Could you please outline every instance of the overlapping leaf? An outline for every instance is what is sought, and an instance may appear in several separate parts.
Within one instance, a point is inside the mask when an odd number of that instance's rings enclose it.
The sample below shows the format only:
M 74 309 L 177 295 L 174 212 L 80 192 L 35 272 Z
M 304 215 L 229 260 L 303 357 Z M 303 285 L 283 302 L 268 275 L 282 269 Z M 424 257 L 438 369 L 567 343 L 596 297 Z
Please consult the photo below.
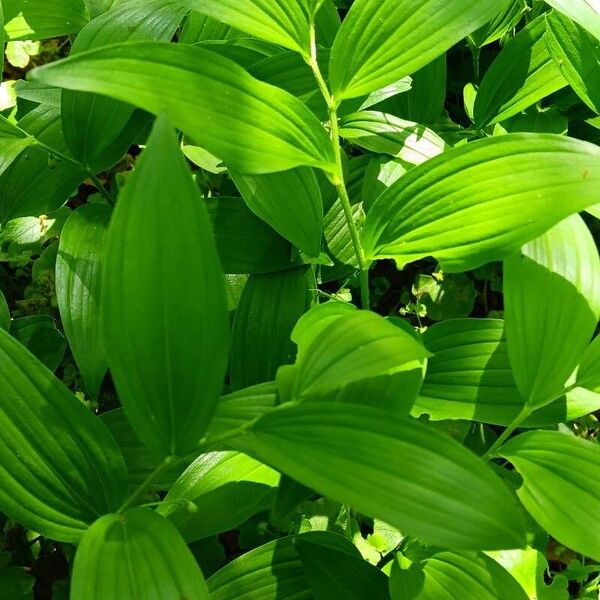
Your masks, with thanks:
M 105 350 L 122 404 L 140 438 L 151 447 L 165 454 L 188 453 L 201 438 L 211 420 L 222 385 L 226 366 L 229 326 L 224 283 L 206 209 L 179 150 L 176 136 L 164 118 L 159 118 L 134 175 L 121 195 L 112 219 L 106 242 L 102 277 L 103 281 L 101 299 Z
M 86 52 L 37 69 L 31 75 L 36 80 L 65 88 L 98 93 L 124 101 L 154 113 L 165 113 L 173 124 L 181 129 L 199 144 L 240 172 L 249 173 L 265 173 L 289 169 L 302 165 L 333 169 L 333 151 L 325 130 L 303 103 L 284 91 L 254 79 L 235 63 L 203 48 L 155 42 L 129 42 Z M 166 88 L 187 91 L 177 94 L 164 94 Z
M 600 9 L 594 0 L 545 0 L 548 4 L 569 17 L 587 30 L 598 39 L 600 39 Z
M 363 231 L 363 242 L 369 258 L 394 258 L 399 266 L 426 256 L 434 256 L 447 271 L 464 271 L 503 257 L 515 251 L 526 242 L 536 237 L 564 218 L 598 201 L 597 182 L 600 178 L 600 149 L 592 144 L 561 136 L 545 134 L 511 134 L 472 143 L 446 152 L 413 169 L 380 195 L 370 210 Z

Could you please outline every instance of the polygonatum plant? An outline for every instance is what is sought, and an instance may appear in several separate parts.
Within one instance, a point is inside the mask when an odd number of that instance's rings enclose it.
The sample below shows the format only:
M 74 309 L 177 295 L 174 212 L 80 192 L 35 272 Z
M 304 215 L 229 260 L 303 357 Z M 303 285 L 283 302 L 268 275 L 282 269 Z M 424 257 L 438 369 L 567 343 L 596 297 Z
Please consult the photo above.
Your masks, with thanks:
M 3 36 L 7 45 L 0 111 L 0 598 L 95 600 L 406 600 L 597 599 L 600 588 L 600 338 L 597 334 L 600 311 L 600 5 L 583 0 L 2 0 Z

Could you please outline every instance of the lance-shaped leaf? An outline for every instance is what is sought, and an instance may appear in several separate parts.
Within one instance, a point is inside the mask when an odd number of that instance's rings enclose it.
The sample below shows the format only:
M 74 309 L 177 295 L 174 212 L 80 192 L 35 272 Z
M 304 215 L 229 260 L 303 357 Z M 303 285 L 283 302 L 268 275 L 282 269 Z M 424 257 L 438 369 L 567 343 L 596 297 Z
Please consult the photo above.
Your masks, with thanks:
M 62 123 L 66 144 L 76 158 L 97 172 L 109 167 L 123 155 L 135 137 L 135 127 L 126 128 L 130 119 L 139 119 L 139 115 L 134 116 L 134 108 L 130 105 L 94 94 L 64 90 L 62 94 Z M 114 9 L 91 21 L 78 35 L 72 47 L 71 55 L 119 42 L 138 40 L 170 41 L 186 11 L 176 0 L 136 0 L 120 4 Z
M 89 21 L 89 17 L 84 0 L 3 0 L 5 27 L 9 39 L 37 40 L 73 34 L 77 32 Z
M 310 49 L 309 21 L 308 16 L 297 0 L 179 0 L 180 3 L 214 19 L 253 36 L 310 56 Z
M 235 63 L 203 48 L 157 42 L 128 42 L 85 52 L 38 69 L 30 75 L 36 80 L 69 89 L 100 93 L 129 103 L 154 113 L 165 113 L 173 124 L 181 129 L 197 143 L 238 171 L 248 173 L 265 173 L 289 169 L 302 165 L 334 169 L 333 149 L 326 132 L 316 118 L 302 102 L 282 90 L 254 79 Z M 186 89 L 185 93 L 165 94 L 164 89 Z
M 506 259 L 504 266 L 504 295 L 506 332 L 510 362 L 517 386 L 524 399 L 532 405 L 544 403 L 556 397 L 579 362 L 594 333 L 600 313 L 600 260 L 592 235 L 579 215 L 573 215 L 522 248 L 521 254 Z
M 545 0 L 548 4 L 569 17 L 588 31 L 600 41 L 600 7 L 595 0 Z
M 443 139 L 425 126 L 398 118 L 391 115 L 375 111 L 362 111 L 343 118 L 340 125 L 340 135 L 352 143 L 373 152 L 389 154 L 409 164 L 418 165 L 443 152 L 446 145 Z
M 438 433 L 415 421 L 396 417 L 381 411 L 361 406 L 323 403 L 305 403 L 284 406 L 262 417 L 242 436 L 231 441 L 233 445 L 322 494 L 349 505 L 363 514 L 381 519 L 405 533 L 442 546 L 465 549 L 520 548 L 524 542 L 524 532 L 515 497 L 498 477 L 476 456 L 449 437 Z
M 458 552 L 437 552 L 421 561 L 412 563 L 408 568 L 400 569 L 398 560 L 393 563 L 390 580 L 390 589 L 392 600 L 448 600 L 454 599 L 485 600 L 528 600 L 528 596 L 514 577 L 493 559 L 482 553 Z
M 213 414 L 225 373 L 229 331 L 228 314 L 224 283 L 205 205 L 180 152 L 176 135 L 162 116 L 157 121 L 145 152 L 129 182 L 121 194 L 110 225 L 105 245 L 101 300 L 105 350 L 122 404 L 140 438 L 151 447 L 165 454 L 185 453 L 193 449 L 207 428 Z
M 310 257 L 318 257 L 320 252 L 323 226 L 323 207 L 321 191 L 313 169 L 299 168 L 283 172 L 253 176 L 232 172 L 232 177 L 242 196 L 251 210 L 285 238 L 289 240 Z
M 250 457 L 238 452 L 226 451 L 203 454 L 190 465 L 175 483 L 157 510 L 172 522 L 187 542 L 214 535 L 236 528 L 253 515 L 270 508 L 280 476 L 276 471 Z
M 596 113 L 600 113 L 600 77 L 598 70 L 600 63 L 600 42 L 571 20 L 560 13 L 553 11 L 550 15 L 546 15 L 546 28 L 545 41 L 551 54 L 562 74 L 581 99 Z
M 3 116 L 0 120 L 0 175 L 2 175 L 6 170 L 28 146 L 32 145 L 35 141 L 33 137 L 28 136 L 18 128 L 11 125 Z M 2 43 L 0 39 L 0 48 Z M 1 6 L 0 8 L 0 16 L 1 14 Z
M 600 391 L 600 335 L 596 337 L 584 353 L 577 372 L 577 384 L 595 391 Z
M 11 322 L 10 311 L 5 296 L 0 289 L 0 329 L 8 331 Z
M 597 443 L 584 440 L 565 433 L 542 431 L 531 431 L 513 438 L 499 450 L 499 454 L 511 462 L 523 478 L 523 482 L 517 493 L 528 511 L 545 530 L 562 544 L 595 560 L 600 560 L 600 523 L 597 517 L 600 512 L 600 490 L 598 484 L 600 476 L 600 448 Z
M 474 119 L 477 126 L 482 127 L 490 123 L 495 123 L 513 116 L 547 96 L 566 86 L 567 82 L 550 53 L 545 40 L 546 24 L 543 15 L 532 22 L 509 41 L 487 71 L 478 90 L 474 106 Z
M 87 391 L 95 399 L 107 368 L 107 362 L 101 339 L 99 319 L 101 257 L 106 233 L 112 212 L 109 206 L 98 204 L 89 204 L 81 207 L 72 213 L 62 230 L 56 264 L 56 291 L 62 324 L 72 352 L 79 369 Z
M 294 362 L 295 346 L 289 338 L 296 322 L 309 307 L 311 295 L 308 290 L 315 285 L 310 282 L 312 273 L 306 265 L 283 271 L 259 275 L 252 275 L 247 281 L 238 304 L 232 331 L 230 358 L 230 375 L 234 390 L 273 380 L 279 366 Z
M 332 49 L 330 68 L 330 78 L 334 97 L 339 100 L 364 95 L 384 87 L 418 70 L 446 51 L 464 37 L 489 21 L 502 9 L 502 4 L 495 0 L 428 0 L 419 3 L 418 7 L 410 0 L 357 0 L 352 6 L 339 31 Z
M 0 223 L 16 217 L 48 215 L 65 203 L 76 188 L 86 177 L 85 170 L 72 163 L 58 160 L 50 156 L 42 149 L 33 145 L 26 148 L 4 172 L 0 178 Z M 18 123 L 19 127 L 36 139 L 62 153 L 69 155 L 62 133 L 59 108 L 47 105 L 41 105 L 25 115 Z
M 464 271 L 504 257 L 566 217 L 598 201 L 597 185 L 600 178 L 600 149 L 595 145 L 566 137 L 548 134 L 511 134 L 472 143 L 446 152 L 413 169 L 382 193 L 369 211 L 363 231 L 363 244 L 369 258 L 394 258 L 400 267 L 410 262 L 430 255 L 435 257 L 446 271 Z
M 524 400 L 518 390 L 512 373 L 504 330 L 504 322 L 496 319 L 455 319 L 438 323 L 429 328 L 423 336 L 424 343 L 434 356 L 428 359 L 426 375 L 412 414 L 416 416 L 427 413 L 432 420 L 462 419 L 507 426 L 519 415 L 524 405 Z M 545 426 L 573 420 L 600 408 L 600 395 L 576 388 L 549 405 L 536 410 L 524 421 L 523 426 Z
M 18 342 L 4 331 L 0 329 L 0 386 L 3 391 L 0 400 L 0 461 L 1 465 L 0 509 L 12 519 L 35 531 L 56 540 L 75 543 L 90 524 L 103 514 L 117 509 L 124 499 L 127 489 L 127 474 L 121 453 L 107 429 L 58 379 Z
M 85 0 L 85 3 L 88 9 L 90 15 L 92 19 L 97 17 L 111 8 L 115 0 Z
M 144 508 L 136 508 L 122 514 L 108 514 L 97 521 L 86 533 L 78 547 L 74 563 L 70 597 L 94 600 L 110 600 L 117 598 L 124 600 L 140 600 L 152 592 L 159 598 L 184 598 L 188 600 L 209 600 L 210 596 L 203 576 L 194 557 L 173 525 L 166 519 L 155 512 Z M 100 563 L 105 566 L 98 569 Z
M 350 559 L 361 559 L 358 551 L 348 539 L 338 534 L 320 531 L 313 531 L 276 540 L 247 552 L 221 569 L 208 580 L 208 584 L 212 600 L 279 600 L 285 598 L 292 598 L 300 600 L 312 600 L 314 596 L 308 576 L 296 546 L 296 542 L 308 542 L 322 546 Z

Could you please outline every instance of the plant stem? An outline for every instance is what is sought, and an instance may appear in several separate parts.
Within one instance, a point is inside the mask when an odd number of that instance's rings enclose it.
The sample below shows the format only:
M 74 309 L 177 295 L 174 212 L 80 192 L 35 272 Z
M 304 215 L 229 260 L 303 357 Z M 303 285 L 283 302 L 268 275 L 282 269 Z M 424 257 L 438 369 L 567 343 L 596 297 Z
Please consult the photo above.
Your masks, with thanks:
M 487 460 L 496 456 L 497 451 L 506 441 L 509 437 L 530 415 L 533 411 L 534 407 L 528 405 L 524 405 L 520 412 L 507 427 L 501 435 L 496 440 L 490 448 L 483 454 L 482 459 Z
M 147 477 L 125 501 L 117 512 L 122 513 L 136 504 L 136 502 L 146 494 L 151 488 L 153 484 L 157 481 L 159 476 L 163 474 L 166 470 L 181 460 L 173 456 L 166 456 L 163 460 Z
M 328 108 L 331 131 L 331 140 L 334 153 L 336 170 L 332 175 L 331 180 L 338 193 L 350 235 L 354 251 L 360 272 L 361 301 L 363 308 L 369 309 L 370 305 L 369 290 L 369 265 L 364 252 L 354 217 L 351 203 L 345 183 L 340 142 L 338 118 L 337 112 L 338 104 L 330 92 L 319 66 L 317 58 L 317 49 L 314 22 L 310 27 L 311 49 L 311 56 L 305 56 L 305 60 L 312 70 L 319 88 L 324 98 Z

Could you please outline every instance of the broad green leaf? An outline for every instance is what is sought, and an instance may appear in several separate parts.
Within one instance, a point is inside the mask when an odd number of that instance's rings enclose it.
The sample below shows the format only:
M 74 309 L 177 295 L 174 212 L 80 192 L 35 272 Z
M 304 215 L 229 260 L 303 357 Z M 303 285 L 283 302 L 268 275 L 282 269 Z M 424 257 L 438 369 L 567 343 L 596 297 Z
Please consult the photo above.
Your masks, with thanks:
M 413 169 L 382 193 L 370 209 L 363 231 L 363 242 L 367 256 L 372 259 L 393 258 L 399 267 L 427 256 L 434 256 L 445 271 L 452 272 L 468 270 L 504 257 L 569 215 L 597 202 L 597 182 L 600 178 L 600 151 L 597 146 L 571 138 L 547 134 L 512 134 L 475 142 L 446 152 Z
M 198 144 L 226 162 L 231 168 L 244 173 L 264 173 L 289 169 L 302 165 L 333 169 L 333 149 L 324 128 L 302 102 L 284 91 L 254 79 L 233 62 L 203 48 L 156 42 L 129 42 L 86 52 L 42 67 L 32 72 L 31 77 L 35 80 L 70 89 L 99 93 L 127 102 L 153 113 L 163 113 Z M 164 94 L 165 89 L 182 89 L 188 90 L 185 94 Z
M 13 163 L 24 150 L 35 142 L 34 138 L 28 136 L 17 128 L 13 126 L 7 121 L 3 119 L 0 122 L 0 176 L 4 173 L 9 166 Z M 0 15 L 1 13 L 1 5 L 0 7 Z
M 428 353 L 420 341 L 411 334 L 372 312 L 363 310 L 345 312 L 328 322 L 319 324 L 319 330 L 311 329 L 308 335 L 297 330 L 293 333 L 293 339 L 299 344 L 299 353 L 294 369 L 294 381 L 290 396 L 295 399 L 310 399 L 325 395 L 356 382 L 383 375 L 388 375 L 414 368 L 415 363 L 427 357 Z M 320 317 L 323 313 L 321 307 L 312 310 Z M 306 320 L 300 327 L 305 327 Z
M 592 235 L 579 215 L 573 215 L 523 247 L 520 254 L 509 257 L 504 264 L 504 303 L 509 357 L 516 383 L 523 398 L 531 405 L 542 404 L 557 396 L 579 362 L 595 331 L 600 313 L 600 260 Z
M 21 318 L 13 319 L 10 325 L 10 333 L 42 363 L 51 371 L 56 371 L 64 356 L 66 348 L 66 341 L 64 337 L 56 327 L 53 317 L 48 315 L 33 315 Z
M 209 600 L 210 596 L 202 574 L 194 557 L 175 528 L 165 518 L 153 511 L 145 508 L 135 508 L 122 514 L 108 514 L 99 519 L 85 534 L 77 550 L 73 568 L 70 597 L 93 600 L 138 600 L 151 597 L 168 599 Z
M 548 4 L 564 14 L 583 27 L 599 40 L 600 38 L 600 7 L 596 0 L 545 0 Z
M 582 100 L 596 113 L 600 113 L 600 77 L 598 70 L 600 63 L 600 42 L 568 18 L 561 14 L 553 11 L 550 15 L 546 15 L 546 29 L 545 40 L 550 53 L 567 81 Z
M 397 560 L 393 563 L 390 580 L 391 600 L 528 600 L 528 596 L 513 576 L 494 560 L 482 553 L 452 552 L 436 552 L 422 561 L 413 563 L 407 568 L 401 569 Z
M 219 257 L 225 273 L 238 274 L 267 273 L 286 269 L 301 264 L 301 260 L 288 241 L 283 238 L 261 219 L 252 212 L 241 198 L 220 197 L 206 200 Z
M 340 135 L 355 145 L 373 152 L 389 154 L 409 164 L 418 165 L 443 152 L 446 145 L 444 141 L 431 130 L 422 125 L 395 117 L 391 115 L 375 111 L 363 111 L 344 117 L 340 124 Z
M 238 527 L 254 514 L 269 509 L 279 480 L 279 474 L 269 467 L 244 454 L 230 451 L 203 454 L 190 465 L 175 483 L 157 510 L 174 525 L 187 542 L 215 535 Z
M 5 297 L 0 289 L 0 328 L 6 331 L 9 329 L 11 320 L 9 307 Z
M 435 324 L 426 331 L 423 337 L 424 343 L 433 355 L 427 362 L 427 372 L 413 411 L 413 415 L 428 414 L 431 420 L 462 419 L 507 426 L 518 416 L 524 405 L 524 401 L 517 388 L 510 365 L 503 321 L 494 319 L 454 319 Z M 600 395 L 576 388 L 546 407 L 535 410 L 525 422 L 523 426 L 545 426 L 573 420 L 600 408 Z
M 295 347 L 289 337 L 297 321 L 309 307 L 311 298 L 309 289 L 316 287 L 310 280 L 315 278 L 307 265 L 283 271 L 266 274 L 250 276 L 245 286 L 238 304 L 232 330 L 230 354 L 230 375 L 233 389 L 239 389 L 274 379 L 278 368 L 283 364 L 293 363 L 295 355 Z
M 480 128 L 491 123 L 497 123 L 517 114 L 542 99 L 568 85 L 559 67 L 550 54 L 545 40 L 546 26 L 545 18 L 542 16 L 533 21 L 506 44 L 485 74 L 478 91 L 474 107 L 474 118 L 476 126 Z
M 332 49 L 330 69 L 330 76 L 333 95 L 338 100 L 359 96 L 379 89 L 417 71 L 445 52 L 467 35 L 489 21 L 501 10 L 503 3 L 496 0 L 428 0 L 421 2 L 417 9 L 411 0 L 357 0 L 353 4 L 340 29 Z
M 360 406 L 318 403 L 304 403 L 299 405 L 285 406 L 262 417 L 241 437 L 234 439 L 232 444 L 320 493 L 351 506 L 363 514 L 381 519 L 405 533 L 442 546 L 464 549 L 490 549 L 521 547 L 524 542 L 524 533 L 515 499 L 501 480 L 474 455 L 449 437 L 438 433 L 415 421 L 395 417 L 385 412 Z
M 57 160 L 51 157 L 42 149 L 33 145 L 21 152 L 19 156 L 4 172 L 0 178 L 0 222 L 4 223 L 14 217 L 48 215 L 65 203 L 76 188 L 87 176 L 83 169 L 74 164 Z M 59 109 L 48 105 L 40 105 L 22 118 L 18 123 L 19 127 L 41 142 L 64 154 L 68 155 L 62 132 Z
M 524 14 L 530 10 L 525 0 L 510 0 L 503 11 L 499 13 L 493 20 L 470 36 L 472 41 L 480 48 L 499 40 L 503 41 L 503 38 L 509 34 L 520 22 Z
M 400 118 L 427 125 L 433 125 L 439 120 L 444 106 L 446 91 L 446 56 L 443 55 L 424 66 L 411 76 L 411 89 L 386 100 L 375 108 L 384 112 L 392 114 Z
M 245 35 L 226 24 L 200 13 L 195 11 L 191 11 L 184 23 L 179 39 L 179 43 L 192 44 L 208 41 L 220 41 L 234 38 Z
M 52 86 L 24 80 L 19 80 L 14 83 L 13 89 L 18 97 L 40 104 L 51 106 L 60 110 L 61 102 L 61 90 Z
M 312 258 L 319 256 L 322 236 L 323 206 L 320 187 L 312 169 L 299 168 L 283 172 L 254 176 L 233 172 L 231 175 L 242 196 L 251 210 L 280 234 Z
M 57 379 L 31 354 L 6 332 L 0 330 L 0 386 L 3 392 L 0 398 L 0 461 L 2 465 L 2 485 L 0 489 L 0 509 L 13 520 L 52 539 L 73 543 L 77 542 L 82 534 L 95 519 L 118 508 L 123 501 L 127 490 L 127 475 L 122 456 L 105 426 Z
M 73 155 L 96 172 L 109 167 L 121 157 L 132 143 L 135 133 L 126 127 L 134 113 L 134 108 L 130 105 L 94 94 L 64 90 L 62 94 L 62 124 L 66 143 Z M 85 51 L 120 42 L 149 40 L 170 41 L 186 11 L 176 0 L 130 0 L 117 6 L 89 23 L 78 35 L 72 47 L 71 56 Z
M 9 39 L 34 40 L 56 37 L 76 33 L 88 22 L 89 18 L 84 0 L 1 0 L 4 11 L 5 30 Z
M 103 262 L 101 299 L 104 347 L 122 404 L 136 432 L 148 446 L 165 454 L 187 453 L 193 449 L 204 433 L 213 415 L 225 372 L 229 331 L 228 316 L 224 283 L 206 209 L 180 152 L 176 135 L 162 116 L 156 123 L 147 148 L 131 178 L 121 194 L 108 231 Z
M 274 43 L 310 56 L 309 20 L 307 15 L 297 0 L 178 0 L 181 4 L 229 25 L 250 35 Z
M 95 399 L 107 369 L 106 356 L 102 344 L 99 319 L 101 257 L 105 238 L 112 211 L 108 206 L 101 204 L 86 204 L 72 213 L 62 230 L 56 264 L 56 293 L 62 324 L 74 357 L 89 395 Z
M 111 8 L 115 1 L 116 0 L 85 0 L 85 3 L 88 9 L 90 15 L 92 19 L 97 17 Z
M 360 557 L 350 556 L 346 553 L 319 544 L 304 540 L 300 537 L 295 540 L 295 548 L 301 559 L 316 600 L 329 600 L 333 598 L 343 598 L 347 600 L 363 600 L 367 598 L 374 600 L 389 600 L 388 580 L 383 572 Z
M 221 569 L 208 580 L 208 584 L 212 600 L 281 600 L 285 599 L 304 600 L 315 600 L 305 568 L 296 547 L 296 541 L 308 542 L 319 545 L 337 552 L 338 560 L 343 560 L 342 556 L 351 559 L 360 559 L 360 555 L 349 539 L 334 533 L 316 531 L 279 539 L 254 549 L 244 554 Z
M 545 431 L 531 431 L 513 438 L 499 450 L 499 454 L 513 464 L 523 478 L 523 482 L 517 493 L 528 511 L 544 529 L 561 543 L 572 549 L 596 560 L 600 560 L 600 524 L 597 518 L 600 508 L 600 492 L 597 485 L 600 475 L 600 449 L 596 443 L 580 439 L 570 434 Z
M 594 391 L 600 392 L 600 336 L 597 336 L 584 352 L 582 359 L 577 372 L 577 384 Z

